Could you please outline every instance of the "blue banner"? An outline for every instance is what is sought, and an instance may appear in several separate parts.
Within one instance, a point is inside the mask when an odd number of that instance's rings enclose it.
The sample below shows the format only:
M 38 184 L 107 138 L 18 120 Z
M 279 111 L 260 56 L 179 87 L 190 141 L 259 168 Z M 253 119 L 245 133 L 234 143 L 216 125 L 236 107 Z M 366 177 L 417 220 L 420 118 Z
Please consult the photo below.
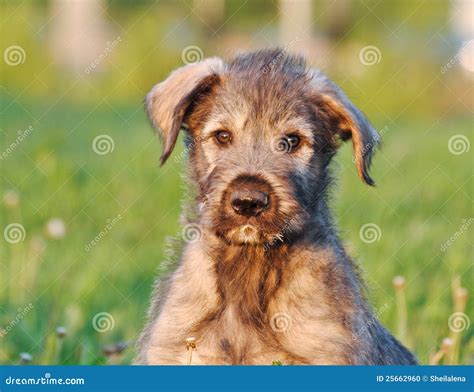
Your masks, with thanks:
M 473 391 L 473 367 L 463 366 L 387 366 L 383 367 L 371 366 L 346 367 L 328 366 L 267 366 L 263 367 L 253 366 L 228 367 L 200 366 L 177 367 L 173 366 L 4 366 L 0 368 L 0 391 L 66 391 L 70 392 L 81 391 L 202 391 L 211 392 L 216 391 L 273 391 L 365 391 Z

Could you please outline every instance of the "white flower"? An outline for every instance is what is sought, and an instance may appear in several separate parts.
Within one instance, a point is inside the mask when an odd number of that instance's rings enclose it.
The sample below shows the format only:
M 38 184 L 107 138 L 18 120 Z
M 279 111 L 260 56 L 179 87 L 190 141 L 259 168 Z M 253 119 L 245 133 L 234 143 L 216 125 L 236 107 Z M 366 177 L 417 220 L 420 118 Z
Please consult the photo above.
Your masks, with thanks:
M 9 190 L 4 193 L 3 200 L 7 208 L 16 208 L 19 206 L 20 202 L 20 197 L 18 193 L 13 190 Z
M 48 221 L 48 222 L 46 226 L 46 231 L 48 236 L 53 239 L 60 239 L 64 237 L 66 233 L 66 228 L 65 224 L 63 220 L 59 218 L 53 218 Z

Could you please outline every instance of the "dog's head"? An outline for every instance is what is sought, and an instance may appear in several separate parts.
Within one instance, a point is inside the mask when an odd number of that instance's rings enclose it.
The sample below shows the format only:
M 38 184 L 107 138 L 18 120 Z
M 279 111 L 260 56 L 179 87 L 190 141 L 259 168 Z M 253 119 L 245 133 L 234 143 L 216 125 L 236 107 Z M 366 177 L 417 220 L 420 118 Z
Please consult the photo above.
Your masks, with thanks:
M 192 176 L 197 183 L 201 200 L 201 221 L 220 237 L 233 244 L 269 244 L 303 231 L 308 217 L 313 216 L 319 199 L 324 198 L 328 181 L 327 166 L 342 141 L 351 139 L 359 177 L 370 186 L 374 184 L 368 173 L 372 154 L 380 138 L 364 116 L 335 85 L 317 70 L 307 68 L 301 58 L 289 56 L 280 50 L 265 50 L 239 56 L 227 64 L 217 57 L 185 66 L 175 71 L 164 81 L 155 86 L 145 99 L 148 113 L 154 126 L 160 131 L 164 144 L 164 150 L 160 161 L 165 162 L 174 148 L 180 129 L 184 128 L 187 134 L 186 141 L 191 163 Z

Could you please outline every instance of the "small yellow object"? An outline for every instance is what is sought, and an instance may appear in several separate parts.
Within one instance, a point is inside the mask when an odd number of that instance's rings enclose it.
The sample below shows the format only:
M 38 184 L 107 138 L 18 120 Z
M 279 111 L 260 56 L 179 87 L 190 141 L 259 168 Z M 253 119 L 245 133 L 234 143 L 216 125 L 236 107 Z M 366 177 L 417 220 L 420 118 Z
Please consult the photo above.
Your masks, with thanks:
M 190 337 L 186 339 L 186 346 L 187 350 L 191 350 L 196 348 L 196 339 L 194 337 Z
M 192 337 L 188 337 L 187 339 L 186 337 L 186 348 L 189 352 L 188 365 L 191 365 L 192 363 L 192 353 L 195 348 L 196 350 L 196 338 Z
M 402 276 L 395 276 L 393 280 L 393 284 L 395 288 L 396 289 L 400 289 L 404 288 L 405 284 L 405 278 Z
M 445 352 L 449 351 L 453 345 L 453 342 L 451 338 L 444 338 L 441 345 L 441 350 L 443 350 Z

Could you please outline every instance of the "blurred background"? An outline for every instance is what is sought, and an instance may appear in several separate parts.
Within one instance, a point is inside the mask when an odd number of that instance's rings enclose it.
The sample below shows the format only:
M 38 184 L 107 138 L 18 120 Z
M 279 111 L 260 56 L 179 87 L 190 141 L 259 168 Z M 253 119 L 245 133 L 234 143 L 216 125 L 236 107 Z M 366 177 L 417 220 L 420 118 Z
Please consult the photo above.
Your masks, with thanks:
M 186 162 L 181 144 L 164 168 L 157 165 L 161 148 L 146 119 L 142 102 L 144 95 L 175 68 L 213 55 L 229 58 L 239 51 L 279 45 L 285 51 L 305 54 L 310 65 L 320 68 L 338 83 L 371 120 L 382 135 L 385 147 L 375 156 L 373 172 L 377 188 L 365 187 L 357 177 L 349 144 L 343 147 L 333 166 L 338 182 L 333 191 L 333 206 L 344 243 L 362 267 L 376 315 L 405 344 L 413 350 L 423 363 L 474 363 L 474 351 L 472 319 L 473 253 L 472 171 L 474 48 L 474 2 L 465 1 L 280 0 L 268 1 L 198 0 L 190 1 L 75 0 L 0 1 L 0 112 L 1 218 L 0 259 L 0 363 L 65 364 L 130 363 L 134 343 L 144 324 L 153 280 L 166 257 L 165 237 L 182 235 L 179 224 L 180 204 L 185 192 L 181 178 Z

